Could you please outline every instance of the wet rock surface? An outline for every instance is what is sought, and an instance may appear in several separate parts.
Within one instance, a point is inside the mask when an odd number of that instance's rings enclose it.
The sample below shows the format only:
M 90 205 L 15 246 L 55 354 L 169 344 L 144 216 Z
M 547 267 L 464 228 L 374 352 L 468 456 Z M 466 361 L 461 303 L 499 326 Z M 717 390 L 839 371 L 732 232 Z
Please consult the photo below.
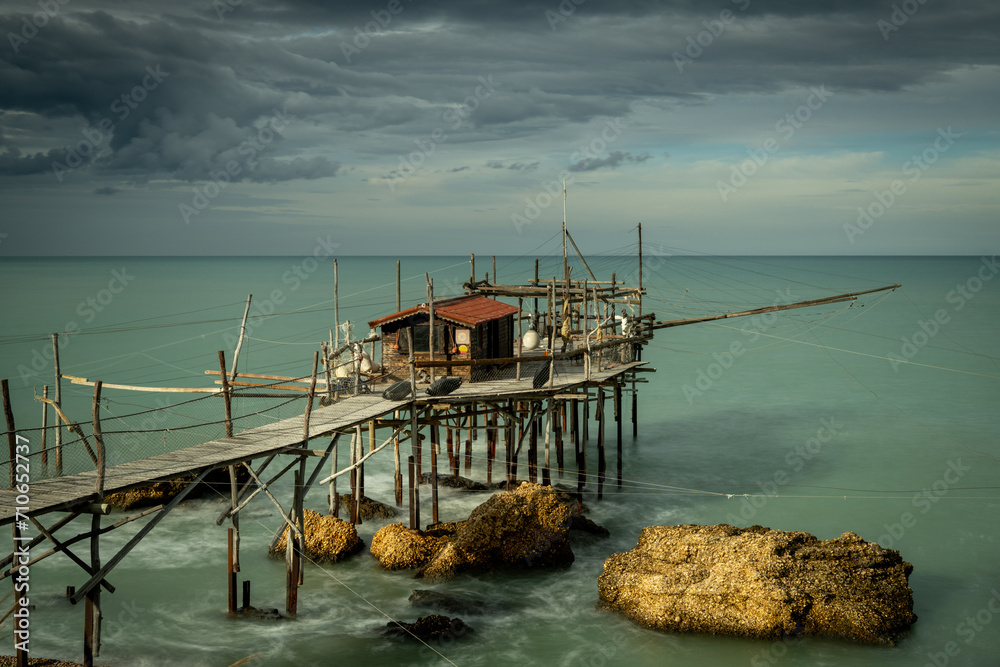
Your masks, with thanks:
M 307 559 L 320 564 L 340 561 L 362 550 L 364 545 L 353 525 L 343 520 L 306 509 L 304 513 L 305 527 L 305 555 Z M 269 553 L 271 557 L 284 556 L 289 529 L 287 525 L 275 548 Z
M 423 589 L 414 589 L 408 599 L 412 607 L 432 609 L 448 614 L 467 616 L 484 614 L 494 612 L 500 608 L 496 605 L 473 597 Z
M 634 549 L 607 558 L 597 584 L 603 606 L 619 611 L 640 624 L 660 630 L 700 632 L 766 638 L 805 634 L 831 636 L 868 644 L 894 645 L 916 619 L 908 577 L 914 567 L 902 560 L 898 551 L 888 550 L 848 532 L 835 539 L 821 541 L 808 533 L 778 531 L 756 526 L 740 529 L 725 524 L 713 526 L 660 526 L 644 528 Z
M 468 519 L 461 523 L 453 538 L 446 542 L 417 574 L 431 580 L 448 579 L 459 574 L 479 574 L 499 571 L 570 565 L 575 560 L 567 538 L 572 519 L 571 510 L 559 500 L 551 488 L 523 482 L 516 490 L 495 495 L 472 511 Z
M 441 615 L 429 615 L 418 619 L 413 623 L 394 621 L 385 625 L 387 634 L 425 642 L 441 642 L 453 640 L 472 632 L 472 628 L 467 625 L 461 618 L 451 618 Z
M 400 522 L 380 528 L 373 536 L 370 551 L 383 567 L 389 570 L 414 569 L 424 566 L 431 558 L 440 546 L 442 538 L 421 531 L 408 529 Z

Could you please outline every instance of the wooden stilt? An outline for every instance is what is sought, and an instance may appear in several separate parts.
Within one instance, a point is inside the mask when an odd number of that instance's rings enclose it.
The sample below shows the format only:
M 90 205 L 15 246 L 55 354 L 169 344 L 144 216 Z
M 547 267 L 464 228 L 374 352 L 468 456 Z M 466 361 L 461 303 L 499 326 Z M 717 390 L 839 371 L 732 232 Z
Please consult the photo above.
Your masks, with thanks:
M 615 419 L 616 423 L 617 470 L 617 486 L 621 490 L 623 482 L 623 473 L 622 469 L 623 461 L 623 431 L 622 398 L 622 388 L 620 383 L 616 380 L 614 386 Z
M 394 479 L 395 499 L 397 507 L 402 507 L 403 484 L 402 481 L 400 453 L 400 444 L 398 435 L 393 438 L 394 458 Z M 395 420 L 399 420 L 401 412 L 397 410 L 392 413 Z
M 495 418 L 491 415 L 487 415 L 484 421 L 486 428 L 487 466 L 487 484 L 492 484 L 492 475 L 493 463 L 495 455 L 496 441 L 496 432 L 495 428 L 490 428 L 495 426 Z
M 363 523 L 360 513 L 361 491 L 361 476 L 362 472 L 360 464 L 355 470 L 357 474 L 355 477 L 355 482 L 352 486 L 351 520 L 352 524 L 359 525 Z M 362 455 L 363 449 L 362 434 L 360 425 L 357 425 L 355 431 L 355 438 L 352 444 L 352 465 L 357 465 Z
M 43 472 L 47 474 L 48 466 L 47 432 L 49 404 L 42 400 L 42 421 L 41 426 L 42 430 L 41 437 L 41 460 L 43 468 Z M 49 389 L 48 385 L 43 385 L 43 398 L 48 399 Z
M 598 387 L 597 409 L 597 424 L 598 434 L 597 438 L 598 450 L 598 491 L 597 496 L 599 500 L 603 498 L 603 487 L 606 471 L 605 445 L 604 434 L 604 423 L 605 419 L 604 410 L 604 393 L 603 388 Z
M 468 437 L 465 442 L 465 469 L 467 473 L 471 471 L 473 454 L 473 438 L 471 428 L 474 418 L 474 405 L 472 404 L 466 406 L 466 422 L 470 429 L 468 432 Z
M 52 333 L 53 361 L 55 378 L 54 383 L 54 396 L 55 406 L 61 409 L 61 377 L 58 334 Z M 61 476 L 63 471 L 62 434 L 62 424 L 57 416 L 55 422 L 56 426 L 55 433 L 55 463 L 57 476 Z
M 634 438 L 638 435 L 637 404 L 637 389 L 635 379 L 635 373 L 632 373 L 632 382 L 631 387 L 632 391 L 631 400 L 631 410 L 632 430 L 632 434 Z
M 336 477 L 331 480 L 329 487 L 329 515 L 339 518 L 339 510 L 340 500 L 337 488 L 337 479 Z M 331 474 L 338 472 L 338 450 L 339 444 L 335 434 L 331 455 Z
M 536 416 L 532 415 L 529 426 L 529 441 L 528 464 L 529 481 L 532 483 L 537 483 L 537 468 L 538 420 Z
M 291 529 L 287 529 L 286 546 L 286 613 L 291 616 L 297 615 L 297 595 L 299 575 L 298 541 L 297 536 Z M 288 518 L 291 523 L 297 525 L 297 514 L 296 509 L 301 481 L 296 470 L 294 480 L 293 502 L 288 514 Z
M 553 412 L 553 403 L 555 399 L 548 399 L 547 412 L 545 421 L 544 448 L 544 458 L 542 474 L 542 484 L 546 486 L 551 485 L 550 470 L 550 434 L 552 424 Z M 559 446 L 558 451 L 560 463 L 560 474 L 561 472 L 561 438 L 558 441 Z
M 507 408 L 509 416 L 506 432 L 507 449 L 510 463 L 509 467 L 508 482 L 508 490 L 511 490 L 513 484 L 516 483 L 518 457 L 515 448 L 516 440 L 515 442 L 516 427 L 524 428 L 521 419 L 518 417 L 515 409 L 516 405 L 515 401 L 509 399 Z
M 437 463 L 438 459 L 438 426 L 434 424 L 429 425 L 430 431 L 431 457 L 431 473 L 432 505 L 432 523 L 439 523 L 438 486 L 438 467 Z
M 583 414 L 582 419 L 582 440 L 585 442 L 589 440 L 590 405 L 590 397 L 583 398 L 583 405 L 582 410 Z
M 228 611 L 232 615 L 238 611 L 237 606 L 237 572 L 235 568 L 234 533 L 234 529 L 229 527 L 228 534 Z M 286 539 L 286 548 L 288 548 L 288 542 Z
M 455 459 L 461 455 L 456 452 L 455 453 L 453 440 L 451 436 L 451 430 L 447 428 L 446 435 L 446 448 L 448 460 L 448 470 L 450 475 L 454 469 L 456 476 L 458 466 Z
M 417 523 L 415 489 L 415 463 L 413 455 L 407 458 L 408 464 L 408 496 L 409 512 L 410 530 L 420 529 Z
M 557 463 L 560 478 L 562 477 L 564 464 L 563 441 L 563 435 L 565 428 L 565 413 L 564 402 L 560 400 L 556 404 L 555 408 L 554 423 L 552 414 L 550 414 L 547 421 L 552 425 L 553 434 L 555 442 Z M 546 433 L 546 454 L 548 454 L 548 430 Z M 556 400 L 551 398 L 549 408 L 550 413 L 553 411 L 552 400 Z M 548 460 L 546 460 L 546 471 L 549 465 Z

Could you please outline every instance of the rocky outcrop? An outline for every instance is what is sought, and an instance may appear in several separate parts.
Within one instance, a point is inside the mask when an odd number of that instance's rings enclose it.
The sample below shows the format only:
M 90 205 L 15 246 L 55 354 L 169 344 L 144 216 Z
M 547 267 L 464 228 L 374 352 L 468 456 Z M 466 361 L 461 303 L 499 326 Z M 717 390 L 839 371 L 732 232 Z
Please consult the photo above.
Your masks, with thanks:
M 453 538 L 444 543 L 417 575 L 430 579 L 447 579 L 462 573 L 489 573 L 494 571 L 570 565 L 575 559 L 568 540 L 568 533 L 571 522 L 571 510 L 556 497 L 551 488 L 536 484 L 524 483 L 514 491 L 494 495 L 474 510 L 466 521 L 462 522 Z
M 442 537 L 430 535 L 421 531 L 408 529 L 401 523 L 396 523 L 384 527 L 378 530 L 373 537 L 370 549 L 371 553 L 380 563 L 387 570 L 414 569 L 424 566 L 431 558 L 440 545 Z
M 473 630 L 459 618 L 451 618 L 441 615 L 432 615 L 419 618 L 413 623 L 409 623 L 394 621 L 386 624 L 386 630 L 389 635 L 399 636 L 424 642 L 443 642 L 450 641 L 469 633 Z
M 835 636 L 862 643 L 892 645 L 916 620 L 908 577 L 913 567 L 901 559 L 898 551 L 884 549 L 849 532 L 833 540 L 820 541 L 809 533 L 776 531 L 758 526 L 740 529 L 727 525 L 705 526 L 649 526 L 642 531 L 635 549 L 608 557 L 598 583 L 600 598 L 606 607 L 615 609 L 643 625 L 661 630 L 701 632 L 767 638 L 804 634 Z
M 118 509 L 127 510 L 158 505 L 170 501 L 195 479 L 194 474 L 174 480 L 155 482 L 129 490 L 107 494 L 102 501 Z M 228 468 L 220 468 L 210 471 L 207 475 L 186 497 L 184 501 L 200 497 L 219 497 L 220 493 L 219 489 L 223 489 L 222 495 L 229 500 L 230 477 Z M 243 466 L 237 466 L 237 483 L 241 485 L 250 478 Z
M 359 504 L 359 512 L 360 518 L 364 521 L 393 518 L 397 516 L 398 512 L 395 508 L 362 495 Z M 349 518 L 352 506 L 353 508 L 353 496 L 349 494 L 340 494 L 341 511 L 346 511 Z
M 305 527 L 305 556 L 310 560 L 317 563 L 330 563 L 339 561 L 362 550 L 364 545 L 353 525 L 343 520 L 306 509 L 304 513 Z M 289 529 L 287 525 L 275 548 L 269 553 L 273 557 L 284 556 Z

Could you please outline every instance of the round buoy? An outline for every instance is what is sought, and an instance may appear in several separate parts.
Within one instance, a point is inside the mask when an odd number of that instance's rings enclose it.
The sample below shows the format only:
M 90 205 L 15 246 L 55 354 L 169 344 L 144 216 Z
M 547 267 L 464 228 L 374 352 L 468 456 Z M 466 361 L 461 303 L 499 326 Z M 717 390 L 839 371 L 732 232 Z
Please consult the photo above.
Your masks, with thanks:
M 539 340 L 539 336 L 537 332 L 530 328 L 523 336 L 522 341 L 522 350 L 533 350 L 538 346 Z

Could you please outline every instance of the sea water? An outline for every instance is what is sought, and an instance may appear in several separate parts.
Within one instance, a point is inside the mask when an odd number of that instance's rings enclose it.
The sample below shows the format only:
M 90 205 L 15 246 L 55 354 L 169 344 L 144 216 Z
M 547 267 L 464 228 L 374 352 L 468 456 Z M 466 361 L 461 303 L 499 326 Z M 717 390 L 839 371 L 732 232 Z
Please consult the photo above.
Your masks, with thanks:
M 221 495 L 178 505 L 107 577 L 117 590 L 102 597 L 104 620 L 101 665 L 230 665 L 250 656 L 264 665 L 780 665 L 993 665 L 1000 650 L 997 400 L 1000 395 L 1000 283 L 993 257 L 713 258 L 660 254 L 645 260 L 643 310 L 665 320 L 736 311 L 901 283 L 900 290 L 863 296 L 859 301 L 661 330 L 642 356 L 656 372 L 640 375 L 637 438 L 630 435 L 630 396 L 625 396 L 624 481 L 621 490 L 611 481 L 598 501 L 592 480 L 585 499 L 591 518 L 612 531 L 608 540 L 576 540 L 574 566 L 564 570 L 463 578 L 428 586 L 406 572 L 384 572 L 366 552 L 335 565 L 306 565 L 296 619 L 270 623 L 229 618 L 226 612 L 226 527 L 214 524 L 225 502 Z M 247 294 L 254 294 L 246 339 L 239 362 L 241 371 L 301 376 L 311 373 L 312 355 L 333 325 L 333 262 L 308 255 L 300 258 L 78 258 L 4 259 L 0 264 L 4 320 L 0 338 L 0 375 L 9 379 L 17 428 L 38 427 L 42 386 L 53 384 L 50 332 L 75 331 L 61 345 L 61 372 L 107 383 L 208 388 L 222 349 L 230 362 Z M 914 567 L 910 580 L 918 622 L 896 647 L 871 647 L 817 637 L 770 641 L 650 631 L 598 608 L 597 579 L 606 556 L 632 548 L 644 525 L 718 523 L 807 531 L 825 540 L 849 531 L 899 551 Z M 68 558 L 56 555 L 31 567 L 31 655 L 77 660 L 82 658 L 83 605 L 70 605 L 64 590 L 88 579 Z M 425 587 L 489 601 L 489 612 L 464 617 L 474 632 L 427 646 L 384 636 L 385 623 L 426 615 L 406 601 L 412 589 Z M 339 260 L 339 318 L 352 321 L 355 339 L 368 334 L 367 321 L 395 310 L 395 258 L 345 257 Z M 254 606 L 284 608 L 284 563 L 265 554 L 281 516 L 268 498 L 258 497 L 242 512 L 241 579 L 251 580 Z M 402 261 L 402 307 L 425 301 L 425 272 L 434 279 L 435 295 L 458 295 L 470 272 L 468 257 L 404 257 Z M 192 397 L 104 389 L 104 428 L 114 429 L 116 417 Z M 496 258 L 496 269 L 480 255 L 477 272 L 510 284 L 533 278 L 533 258 Z M 392 503 L 391 454 L 366 465 L 366 494 Z M 598 278 L 637 279 L 635 257 L 623 253 L 588 259 Z M 442 488 L 441 519 L 462 519 L 487 496 Z M 63 381 L 63 406 L 72 420 L 88 421 L 93 388 Z M 165 426 L 146 447 L 168 448 L 222 435 L 217 424 L 189 436 Z M 219 421 L 220 404 L 200 401 L 175 409 L 177 419 Z M 145 523 L 138 520 L 101 537 L 103 563 Z M 539 270 L 542 277 L 561 275 L 561 257 L 544 257 Z M 326 488 L 311 491 L 305 506 L 325 512 Z M 486 478 L 481 442 L 476 445 L 472 478 Z M 366 545 L 386 520 L 358 526 Z M 283 504 L 291 495 L 290 476 L 273 487 Z M 60 530 L 64 539 L 89 528 L 89 518 Z M 608 424 L 609 468 L 614 471 L 614 423 Z M 7 621 L 0 653 L 14 652 Z M 594 424 L 587 450 L 596 469 Z M 35 456 L 33 479 L 53 472 L 40 470 Z M 568 468 L 561 481 L 575 483 L 575 472 Z

